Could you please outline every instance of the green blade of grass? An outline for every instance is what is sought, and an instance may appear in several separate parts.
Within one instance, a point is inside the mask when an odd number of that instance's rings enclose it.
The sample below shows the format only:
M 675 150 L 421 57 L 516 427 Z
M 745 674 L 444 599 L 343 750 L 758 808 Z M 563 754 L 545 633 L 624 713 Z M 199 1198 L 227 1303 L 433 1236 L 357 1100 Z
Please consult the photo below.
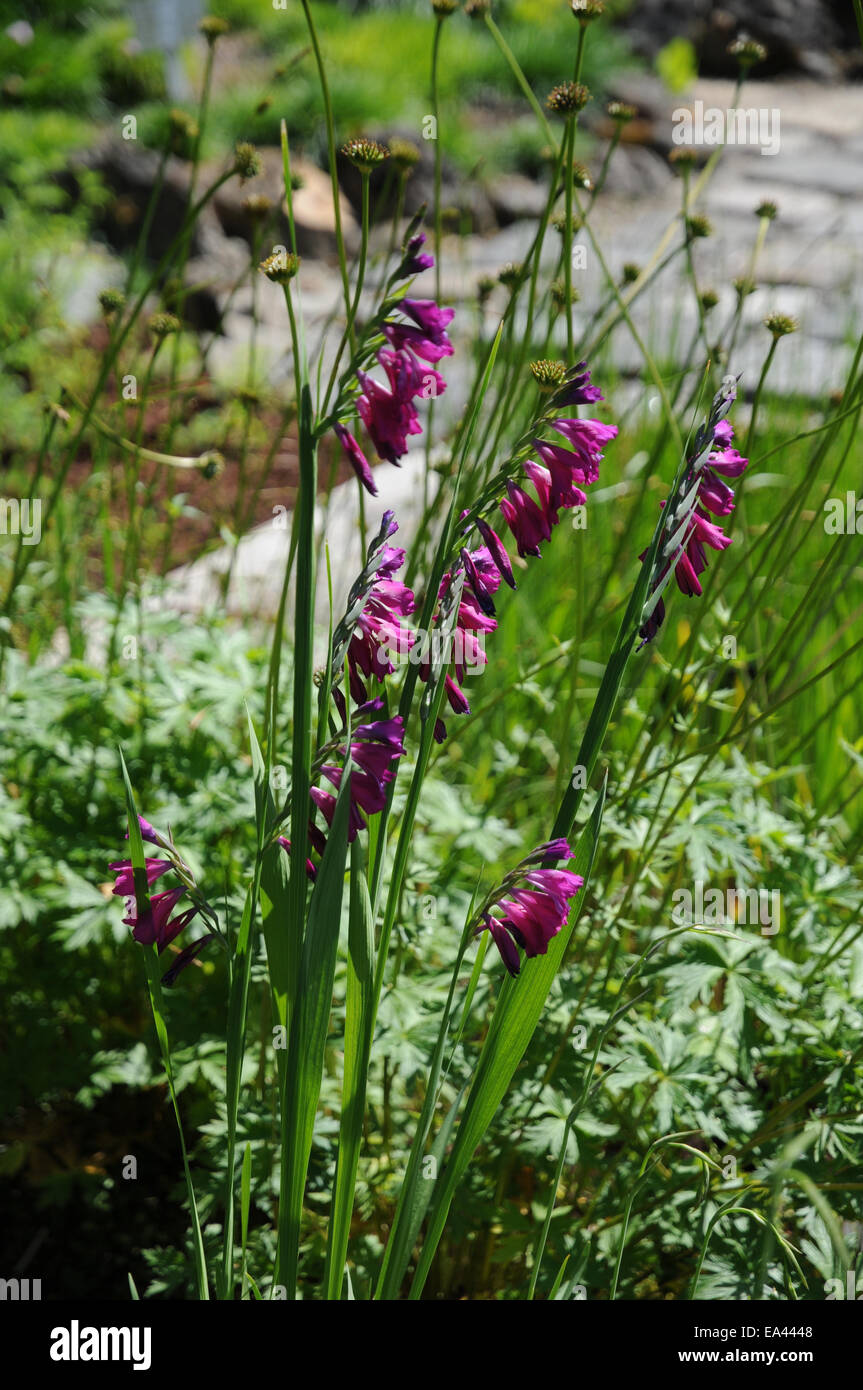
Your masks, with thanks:
M 337 1161 L 329 1226 L 325 1276 L 325 1297 L 330 1300 L 341 1299 L 363 1125 L 365 1092 L 374 1024 L 374 920 L 360 843 L 355 839 L 351 852 L 350 904 L 342 1104 Z
M 291 1021 L 282 1116 L 282 1163 L 278 1257 L 276 1283 L 284 1287 L 289 1301 L 296 1297 L 297 1274 L 302 1207 L 316 1112 L 320 1092 L 338 946 L 347 848 L 348 817 L 350 805 L 350 760 L 345 765 L 333 819 L 311 899 L 299 970 L 297 998 Z
M 506 977 L 477 1066 L 474 1080 L 449 1161 L 441 1177 L 439 1190 L 410 1293 L 412 1300 L 420 1296 L 445 1225 L 452 1199 L 476 1148 L 489 1126 L 508 1088 L 538 1023 L 548 995 L 587 896 L 605 804 L 605 787 L 604 783 L 591 816 L 579 840 L 571 868 L 585 879 L 569 924 L 550 942 L 546 955 L 526 961 L 518 978 Z

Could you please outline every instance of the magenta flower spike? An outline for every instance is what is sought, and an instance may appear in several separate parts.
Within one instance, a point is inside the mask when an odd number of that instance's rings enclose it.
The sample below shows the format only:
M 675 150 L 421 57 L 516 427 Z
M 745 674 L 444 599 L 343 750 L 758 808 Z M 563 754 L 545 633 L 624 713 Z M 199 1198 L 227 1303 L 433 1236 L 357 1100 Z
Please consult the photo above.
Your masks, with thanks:
M 528 958 L 546 954 L 549 942 L 560 932 L 567 919 L 570 901 L 584 884 L 582 876 L 563 869 L 534 867 L 547 858 L 571 859 L 572 851 L 566 839 L 558 839 L 536 848 L 522 863 L 498 896 L 484 910 L 476 934 L 489 930 L 509 974 L 518 976 L 521 966 L 519 947 Z

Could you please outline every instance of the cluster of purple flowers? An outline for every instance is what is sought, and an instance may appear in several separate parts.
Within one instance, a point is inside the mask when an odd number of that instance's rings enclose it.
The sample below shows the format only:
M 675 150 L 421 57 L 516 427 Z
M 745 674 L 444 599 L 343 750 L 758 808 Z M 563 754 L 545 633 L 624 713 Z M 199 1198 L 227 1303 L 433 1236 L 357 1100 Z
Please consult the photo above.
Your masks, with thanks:
M 377 379 L 364 370 L 356 371 L 360 392 L 353 405 L 379 457 L 397 465 L 408 449 L 408 437 L 423 432 L 415 401 L 440 396 L 446 389 L 446 382 L 435 365 L 454 351 L 446 330 L 453 317 L 453 309 L 440 307 L 434 300 L 403 297 L 392 306 L 402 315 L 399 319 L 387 318 L 380 326 L 386 343 L 377 350 L 376 359 L 385 376 L 385 382 Z M 359 480 L 371 495 L 378 494 L 370 464 L 357 438 L 340 422 L 335 427 L 335 433 Z M 420 232 L 409 240 L 398 275 L 411 275 L 434 265 L 433 256 L 420 250 L 426 238 Z
M 415 608 L 414 592 L 394 577 L 405 561 L 405 549 L 384 544 L 378 554 L 379 563 L 372 583 L 351 635 L 346 656 L 348 664 L 351 696 L 359 705 L 369 698 L 365 681 L 374 676 L 380 681 L 395 670 L 391 653 L 407 654 L 416 641 L 416 635 L 401 623 L 401 619 L 413 613 Z M 398 527 L 389 512 L 390 522 L 386 528 L 390 536 Z
M 199 909 L 194 905 L 174 916 L 175 909 L 188 890 L 184 884 L 150 896 L 147 908 L 139 913 L 135 892 L 133 864 L 130 858 L 108 864 L 109 870 L 116 875 L 112 894 L 124 897 L 126 913 L 124 924 L 132 928 L 132 939 L 145 946 L 157 945 L 160 955 L 197 915 Z M 142 838 L 170 853 L 173 858 L 146 858 L 145 865 L 148 890 L 164 873 L 177 868 L 175 853 L 169 841 L 142 817 L 138 817 Z M 213 935 L 209 932 L 180 951 L 173 965 L 162 977 L 162 984 L 173 984 L 180 972 L 188 966 Z
M 583 488 L 597 481 L 605 445 L 618 434 L 617 427 L 597 420 L 559 417 L 550 422 L 567 446 L 535 438 L 534 446 L 542 464 L 530 459 L 524 465 L 525 481 L 533 484 L 535 498 L 520 484 L 507 479 L 505 496 L 500 500 L 500 509 L 521 558 L 541 555 L 540 544 L 549 540 L 563 510 L 587 503 Z M 473 552 L 462 548 L 459 563 L 444 575 L 440 592 L 441 601 L 461 568 L 464 572 L 464 585 L 455 627 L 460 639 L 459 653 L 467 657 L 454 662 L 456 679 L 446 675 L 446 694 L 454 713 L 469 713 L 470 705 L 460 686 L 466 666 L 474 670 L 488 662 L 477 634 L 491 632 L 497 627 L 493 597 L 502 581 L 516 588 L 512 565 L 503 541 L 482 516 L 475 523 L 484 544 Z M 582 361 L 554 400 L 560 408 L 602 401 L 601 391 L 590 382 L 590 372 Z M 440 743 L 446 736 L 445 725 L 439 719 L 434 734 Z M 428 678 L 428 663 L 421 666 L 421 676 Z
M 549 942 L 560 932 L 567 919 L 570 901 L 584 884 L 584 877 L 564 869 L 541 867 L 545 861 L 565 861 L 572 858 L 572 851 L 567 841 L 563 838 L 542 844 L 507 877 L 501 890 L 483 909 L 476 934 L 489 930 L 510 976 L 518 976 L 521 966 L 519 947 L 528 958 L 546 954 Z
M 460 571 L 465 571 L 451 636 L 452 648 L 451 662 L 455 675 L 445 674 L 445 692 L 450 707 L 455 714 L 470 713 L 470 704 L 459 682 L 464 682 L 466 670 L 475 673 L 488 662 L 481 635 L 495 630 L 497 626 L 493 597 L 500 585 L 501 575 L 489 549 L 484 546 L 472 551 L 462 549 L 458 563 L 443 576 L 439 590 L 439 605 L 434 620 L 435 626 L 439 625 L 446 604 Z M 434 735 L 437 742 L 442 743 L 447 736 L 444 720 L 437 718 Z M 427 656 L 420 663 L 419 672 L 421 680 L 428 681 L 432 667 Z
M 353 841 L 359 831 L 366 828 L 365 816 L 377 814 L 385 808 L 387 785 L 395 778 L 398 759 L 404 754 L 404 728 L 401 716 L 378 718 L 384 711 L 383 699 L 368 701 L 355 712 L 364 721 L 352 729 L 350 748 L 351 772 L 348 840 Z M 313 787 L 311 793 L 312 801 L 330 827 L 335 812 L 336 796 L 324 789 Z M 338 790 L 342 783 L 343 767 L 326 762 L 321 768 L 321 775 Z M 309 836 L 314 849 L 322 855 L 325 847 L 325 835 L 314 823 L 310 821 Z M 347 745 L 339 745 L 336 751 L 343 759 L 347 757 Z
M 541 463 L 529 459 L 524 466 L 525 478 L 533 485 L 536 500 L 519 484 L 509 479 L 506 484 L 507 494 L 500 502 L 501 513 L 514 538 L 520 557 L 541 556 L 540 543 L 550 540 L 553 527 L 558 524 L 560 511 L 584 505 L 587 499 L 583 488 L 597 481 L 604 448 L 619 433 L 616 426 L 603 424 L 600 420 L 560 417 L 550 420 L 551 427 L 566 441 L 566 445 L 535 439 L 534 444 Z M 603 399 L 600 390 L 590 383 L 590 374 L 585 363 L 580 363 L 564 390 L 556 396 L 555 405 L 560 407 L 592 403 Z
M 696 502 L 691 512 L 690 523 L 675 556 L 669 558 L 659 571 L 653 584 L 654 591 L 662 587 L 672 565 L 677 586 L 687 597 L 700 596 L 703 591 L 699 577 L 707 568 L 706 547 L 721 552 L 733 542 L 710 516 L 726 517 L 734 510 L 734 492 L 724 479 L 740 477 L 749 462 L 732 446 L 733 428 L 725 418 L 713 425 L 713 445 L 703 466 L 699 469 L 694 465 L 688 470 L 683 483 L 684 492 L 697 481 Z M 666 609 L 661 595 L 640 630 L 643 644 L 652 640 L 664 622 Z

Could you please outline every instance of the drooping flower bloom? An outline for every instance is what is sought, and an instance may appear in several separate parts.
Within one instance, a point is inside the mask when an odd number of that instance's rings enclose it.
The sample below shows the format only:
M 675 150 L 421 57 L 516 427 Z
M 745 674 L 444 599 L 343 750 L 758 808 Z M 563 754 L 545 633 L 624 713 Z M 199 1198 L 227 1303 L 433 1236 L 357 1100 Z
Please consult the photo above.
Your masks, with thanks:
M 551 520 L 525 490 L 511 480 L 507 480 L 506 486 L 508 495 L 500 501 L 500 510 L 515 539 L 518 553 L 523 559 L 528 555 L 541 556 L 540 542 L 551 539 Z
M 144 818 L 139 815 L 138 820 L 141 833 L 143 840 L 162 846 L 167 846 L 168 842 L 164 836 L 157 830 Z M 126 840 L 130 837 L 127 829 L 125 836 Z
M 358 414 L 380 458 L 397 465 L 407 451 L 409 438 L 422 430 L 414 400 L 435 398 L 445 391 L 446 383 L 434 364 L 453 353 L 453 347 L 446 330 L 454 315 L 454 309 L 440 307 L 434 300 L 405 297 L 388 303 L 401 314 L 399 319 L 388 318 L 376 325 L 387 342 L 376 353 L 377 362 L 387 375 L 386 385 L 372 377 L 367 370 L 357 370 L 357 378 L 361 391 L 350 407 Z M 409 228 L 402 249 L 402 260 L 387 284 L 426 270 L 434 265 L 434 257 L 421 250 L 425 240 L 414 219 Z M 368 462 L 358 441 L 343 423 L 336 425 L 336 433 L 361 483 L 372 493 L 376 492 Z
M 335 424 L 335 433 L 358 479 L 371 495 L 377 495 L 377 488 L 374 482 L 370 466 L 356 438 L 342 424 Z
M 180 899 L 187 891 L 184 885 L 149 897 L 149 907 L 139 915 L 135 898 L 127 898 L 127 915 L 122 921 L 133 928 L 133 939 L 143 945 L 157 944 L 160 954 L 195 916 L 198 909 L 194 906 L 175 918 L 170 917 Z
M 491 558 L 500 575 L 510 588 L 515 589 L 516 585 L 510 560 L 503 543 L 487 522 L 481 516 L 477 521 L 477 527 L 484 541 Z
M 379 456 L 385 460 L 397 464 L 407 451 L 407 437 L 422 432 L 417 412 L 410 397 L 398 394 L 380 383 L 363 371 L 358 371 L 357 376 L 363 391 L 357 399 L 356 408 Z
M 500 893 L 484 909 L 476 934 L 489 930 L 508 972 L 516 977 L 521 969 L 520 947 L 528 958 L 546 954 L 549 942 L 560 932 L 567 919 L 570 901 L 584 884 L 582 876 L 563 869 L 535 867 L 548 859 L 570 860 L 573 852 L 564 838 L 541 846 L 525 859 L 505 881 Z
M 357 703 L 363 703 L 368 697 L 366 681 L 374 676 L 379 681 L 396 670 L 392 658 L 399 660 L 409 653 L 416 640 L 415 635 L 401 624 L 400 619 L 414 612 L 415 602 L 413 593 L 395 577 L 405 560 L 405 550 L 387 544 L 398 529 L 393 510 L 384 513 L 377 535 L 369 543 L 365 566 L 350 588 L 345 612 L 334 630 L 332 645 L 333 698 L 344 721 L 347 714 L 338 679 L 346 660 L 348 664 L 351 694 Z
M 421 363 L 411 348 L 406 346 L 398 350 L 387 348 L 378 349 L 377 357 L 387 374 L 390 387 L 394 394 L 407 399 L 416 398 L 426 399 L 439 397 L 446 391 L 446 383 L 440 372 L 430 365 Z
M 618 426 L 605 424 L 596 419 L 558 418 L 551 422 L 554 429 L 566 439 L 570 446 L 572 456 L 568 463 L 574 478 L 586 484 L 597 481 L 604 448 L 618 433 Z M 562 463 L 561 454 L 567 451 L 561 451 L 555 457 Z

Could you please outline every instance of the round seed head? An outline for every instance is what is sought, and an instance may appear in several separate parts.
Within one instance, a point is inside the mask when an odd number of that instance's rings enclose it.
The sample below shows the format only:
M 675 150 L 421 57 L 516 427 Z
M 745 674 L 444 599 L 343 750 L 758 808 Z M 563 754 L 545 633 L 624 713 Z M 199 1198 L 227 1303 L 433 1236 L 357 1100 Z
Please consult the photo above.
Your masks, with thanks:
M 180 153 L 192 145 L 197 140 L 199 133 L 199 127 L 197 121 L 186 112 L 178 108 L 173 108 L 168 115 L 170 145 L 174 153 Z
M 389 156 L 390 152 L 388 148 L 376 141 L 362 137 L 349 140 L 342 148 L 342 154 L 359 169 L 362 174 L 369 175 L 376 166 L 380 164 Z
M 109 318 L 123 309 L 126 302 L 123 292 L 115 288 L 106 288 L 100 292 L 98 298 L 104 317 Z
M 409 174 L 419 162 L 421 155 L 419 148 L 411 141 L 396 137 L 390 140 L 389 149 L 390 154 L 397 169 L 404 174 Z
M 264 194 L 253 194 L 243 200 L 242 208 L 253 221 L 263 221 L 272 210 L 273 205 L 269 197 Z
M 547 359 L 542 359 L 530 363 L 530 369 L 541 392 L 546 393 L 552 393 L 562 385 L 566 377 L 566 368 L 563 362 Z
M 551 224 L 555 230 L 562 236 L 566 234 L 566 218 L 564 214 L 557 214 L 551 220 Z M 572 220 L 573 233 L 580 231 L 582 224 L 582 220 L 576 216 Z
M 745 277 L 741 277 L 734 280 L 733 285 L 739 300 L 741 300 L 755 292 L 756 286 L 754 282 L 750 279 Z
M 481 276 L 477 283 L 477 295 L 481 305 L 487 301 L 498 282 L 494 277 L 488 276 Z
M 712 289 L 704 289 L 700 295 L 700 301 L 703 312 L 708 313 L 715 308 L 719 301 L 719 297 L 716 291 Z
M 764 325 L 773 336 L 774 340 L 795 332 L 799 326 L 798 322 L 794 317 L 778 313 L 770 313 L 764 320 Z
M 634 283 L 639 277 L 641 273 L 641 267 L 636 263 L 626 262 L 622 268 L 622 281 L 624 285 Z
M 208 480 L 214 479 L 223 472 L 225 465 L 224 455 L 214 450 L 202 454 L 197 461 L 197 466 L 203 477 Z
M 713 230 L 712 225 L 707 217 L 702 214 L 695 214 L 686 218 L 686 227 L 688 235 L 691 239 L 707 238 L 712 234 Z
M 727 51 L 731 56 L 736 57 L 741 68 L 747 69 L 756 64 L 764 61 L 768 55 L 768 50 L 764 45 L 746 35 L 742 35 L 730 44 Z
M 767 200 L 760 203 L 755 210 L 755 215 L 771 221 L 775 220 L 778 215 L 778 209 L 776 203 L 769 200 Z
M 165 312 L 160 312 L 153 315 L 150 319 L 148 325 L 150 332 L 157 340 L 161 340 L 168 336 L 180 332 L 181 322 L 175 315 Z
M 466 0 L 465 7 L 465 14 L 471 19 L 481 19 L 491 12 L 491 0 Z
M 498 273 L 498 281 L 503 285 L 509 288 L 513 288 L 517 286 L 523 277 L 524 272 L 523 267 L 520 263 L 506 263 Z
M 242 181 L 246 181 L 256 176 L 261 172 L 262 166 L 261 156 L 250 142 L 238 142 L 235 149 L 234 171 L 238 174 Z
M 458 7 L 457 0 L 432 0 L 432 8 L 435 15 L 440 19 L 444 19 L 453 14 Z
M 601 17 L 604 12 L 604 4 L 599 0 L 570 0 L 570 7 L 575 18 L 584 26 Z
M 669 156 L 669 162 L 676 172 L 684 176 L 688 175 L 698 164 L 698 159 L 694 149 L 684 147 L 673 150 Z
M 271 281 L 278 284 L 285 285 L 296 276 L 299 268 L 300 259 L 295 253 L 279 251 L 264 259 L 259 266 L 259 270 Z
M 619 101 L 612 101 L 607 105 L 606 109 L 607 115 L 618 125 L 622 127 L 634 119 L 637 113 L 636 109 L 633 105 Z
M 211 15 L 207 15 L 200 21 L 198 27 L 199 31 L 206 39 L 208 43 L 212 46 L 229 31 L 230 26 L 225 19 Z
M 558 85 L 553 88 L 547 98 L 546 103 L 549 109 L 556 114 L 568 116 L 578 113 L 584 109 L 590 99 L 590 92 L 584 84 L 569 81 Z
M 565 280 L 558 278 L 551 283 L 550 292 L 553 304 L 559 310 L 565 309 L 567 302 L 567 293 Z M 570 289 L 568 302 L 571 304 L 577 302 L 579 298 L 579 293 L 575 287 L 571 285 Z

